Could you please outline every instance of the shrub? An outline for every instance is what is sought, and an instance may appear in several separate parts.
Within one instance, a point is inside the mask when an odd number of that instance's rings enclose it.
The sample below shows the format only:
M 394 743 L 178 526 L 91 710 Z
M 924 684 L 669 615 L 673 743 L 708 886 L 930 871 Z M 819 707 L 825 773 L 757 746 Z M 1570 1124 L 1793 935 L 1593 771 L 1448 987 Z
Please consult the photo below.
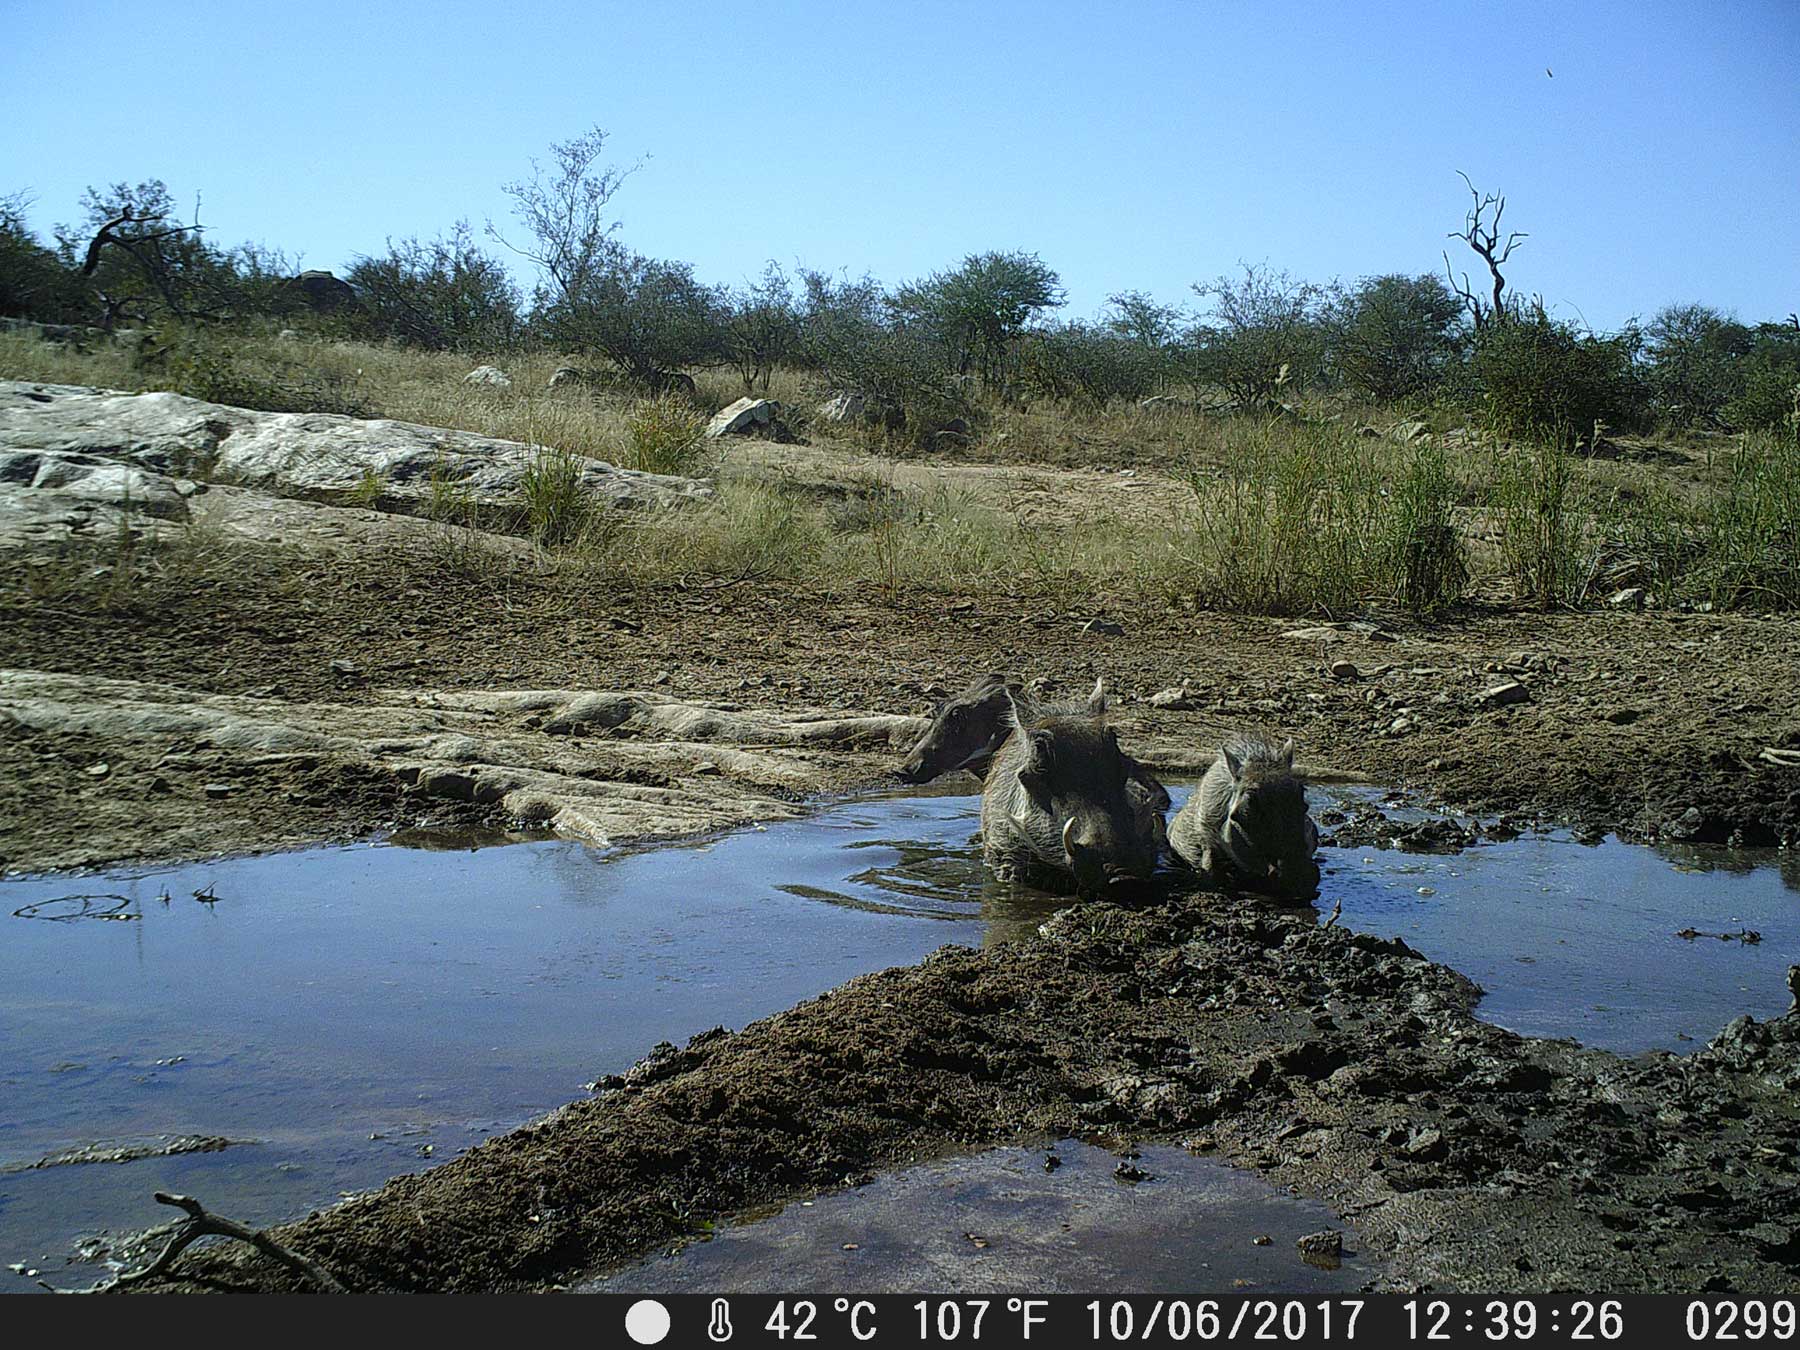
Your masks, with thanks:
M 523 332 L 518 292 L 504 267 L 477 248 L 467 222 L 458 222 L 448 239 L 390 241 L 385 255 L 359 257 L 345 278 L 357 291 L 362 306 L 345 321 L 352 334 L 435 350 L 501 350 L 518 344 Z
M 1779 430 L 1795 425 L 1794 419 L 1800 410 L 1800 319 L 1786 324 L 1761 324 L 1752 332 L 1748 351 L 1743 362 L 1742 385 L 1725 407 L 1724 416 L 1730 425 L 1745 430 Z
M 1138 400 L 1157 391 L 1163 382 L 1167 362 L 1155 348 L 1103 328 L 1081 323 L 1070 323 L 1036 330 L 1026 335 L 1018 349 L 1019 383 L 1026 391 L 1054 399 L 1079 402 L 1098 408 L 1116 400 Z
M 1005 382 L 1013 367 L 1013 346 L 1034 317 L 1065 302 L 1058 275 L 1031 252 L 969 254 L 960 266 L 899 287 L 890 304 L 897 322 L 944 346 L 949 366 L 959 375 L 977 373 L 988 386 Z
M 1461 301 L 1434 275 L 1387 275 L 1364 279 L 1357 288 L 1338 301 L 1332 321 L 1332 362 L 1350 387 L 1380 401 L 1389 402 L 1416 397 L 1433 389 L 1460 356 L 1464 342 Z
M 1726 406 L 1742 394 L 1745 382 L 1744 360 L 1753 344 L 1751 331 L 1704 304 L 1668 305 L 1657 314 L 1645 330 L 1646 383 L 1657 414 L 1674 423 L 1684 425 L 1718 419 Z
M 563 350 L 604 354 L 637 386 L 654 391 L 669 388 L 672 376 L 686 367 L 716 365 L 726 361 L 723 302 L 718 294 L 695 280 L 690 265 L 647 258 L 609 241 L 594 264 L 561 293 L 540 292 L 537 312 L 544 335 Z
M 1279 389 L 1301 389 L 1320 375 L 1327 348 L 1321 310 L 1323 291 L 1315 285 L 1296 281 L 1287 274 L 1245 264 L 1242 279 L 1223 277 L 1192 289 L 1212 306 L 1206 320 L 1190 331 L 1183 360 L 1195 385 L 1221 387 L 1243 406 L 1259 406 L 1272 400 Z
M 801 272 L 806 295 L 802 305 L 800 354 L 805 363 L 838 387 L 863 394 L 870 413 L 892 433 L 902 433 L 919 443 L 958 417 L 972 425 L 979 417 L 966 383 L 956 376 L 946 348 L 927 333 L 892 322 L 888 299 L 874 280 L 840 281 L 820 272 Z
M 1569 450 L 1593 434 L 1596 421 L 1612 426 L 1634 425 L 1642 411 L 1642 393 L 1633 362 L 1635 342 L 1630 334 L 1609 338 L 1580 333 L 1539 313 L 1485 326 L 1477 337 L 1471 371 L 1486 403 L 1491 425 L 1503 435 Z

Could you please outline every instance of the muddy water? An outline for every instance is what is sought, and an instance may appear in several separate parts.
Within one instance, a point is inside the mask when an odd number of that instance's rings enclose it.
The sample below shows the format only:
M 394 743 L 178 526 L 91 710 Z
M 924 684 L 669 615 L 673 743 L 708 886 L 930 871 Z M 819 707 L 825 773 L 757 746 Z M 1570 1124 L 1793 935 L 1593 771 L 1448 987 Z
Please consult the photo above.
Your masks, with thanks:
M 580 1287 L 583 1292 L 889 1293 L 928 1290 L 938 1293 L 1134 1293 L 1176 1295 L 1241 1288 L 1299 1294 L 1328 1294 L 1360 1288 L 1376 1272 L 1357 1251 L 1357 1239 L 1328 1207 L 1292 1197 L 1254 1176 L 1174 1147 L 1143 1147 L 1128 1159 L 1077 1141 L 1063 1140 L 1047 1148 L 1007 1148 L 922 1164 L 849 1191 L 789 1205 L 773 1216 L 720 1226 L 710 1239 L 603 1276 Z M 1342 1255 L 1302 1255 L 1299 1239 L 1330 1231 L 1341 1233 Z
M 945 943 L 978 944 L 984 935 L 978 861 L 968 850 L 967 799 L 922 799 L 841 806 L 816 818 L 692 846 L 608 858 L 563 840 L 487 848 L 359 846 L 238 859 L 160 871 L 0 882 L 0 1259 L 83 1283 L 93 1271 L 63 1272 L 70 1248 L 99 1249 L 91 1238 L 164 1221 L 153 1190 L 184 1191 L 251 1223 L 297 1215 L 399 1172 L 424 1168 L 582 1093 L 585 1082 L 628 1067 L 659 1041 L 756 1020 L 867 971 L 915 961 Z M 81 1145 L 153 1149 L 192 1138 L 235 1140 L 229 1147 L 111 1164 L 30 1165 Z
M 1063 900 L 988 882 L 973 844 L 977 799 L 948 795 L 870 800 L 695 846 L 604 857 L 573 843 L 413 838 L 412 845 L 316 850 L 150 872 L 0 882 L 0 1265 L 18 1261 L 66 1286 L 94 1278 L 95 1267 L 65 1268 L 71 1251 L 105 1252 L 107 1237 L 164 1220 L 153 1190 L 190 1191 L 220 1211 L 256 1223 L 295 1216 L 397 1173 L 427 1167 L 580 1093 L 585 1082 L 627 1067 L 658 1041 L 757 1019 L 868 970 L 916 960 L 941 944 L 1027 940 Z M 1704 1039 L 1740 1011 L 1768 1017 L 1787 1007 L 1783 974 L 1800 956 L 1800 896 L 1771 859 L 1712 853 L 1671 854 L 1552 838 L 1491 845 L 1443 859 L 1361 848 L 1326 851 L 1325 904 L 1342 899 L 1342 923 L 1394 935 L 1473 976 L 1489 991 L 1481 1015 L 1529 1034 L 1565 1035 L 1627 1051 Z M 132 1162 L 31 1166 L 90 1145 L 153 1151 Z M 1760 943 L 1675 934 L 1760 932 Z

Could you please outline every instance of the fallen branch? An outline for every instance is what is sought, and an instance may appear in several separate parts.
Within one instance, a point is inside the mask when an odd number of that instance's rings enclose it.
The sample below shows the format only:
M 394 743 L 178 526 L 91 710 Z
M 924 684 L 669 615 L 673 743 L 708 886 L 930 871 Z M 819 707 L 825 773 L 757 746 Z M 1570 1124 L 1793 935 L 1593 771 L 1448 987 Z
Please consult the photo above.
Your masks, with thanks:
M 153 1198 L 159 1203 L 182 1209 L 189 1217 L 175 1223 L 170 1239 L 161 1252 L 146 1266 L 139 1270 L 122 1273 L 89 1289 L 75 1292 L 100 1293 L 131 1286 L 163 1275 L 176 1256 L 194 1241 L 204 1236 L 220 1236 L 249 1243 L 265 1254 L 302 1273 L 326 1293 L 346 1293 L 348 1289 L 317 1263 L 277 1242 L 262 1231 L 251 1229 L 230 1219 L 207 1212 L 199 1202 L 187 1196 L 156 1191 Z

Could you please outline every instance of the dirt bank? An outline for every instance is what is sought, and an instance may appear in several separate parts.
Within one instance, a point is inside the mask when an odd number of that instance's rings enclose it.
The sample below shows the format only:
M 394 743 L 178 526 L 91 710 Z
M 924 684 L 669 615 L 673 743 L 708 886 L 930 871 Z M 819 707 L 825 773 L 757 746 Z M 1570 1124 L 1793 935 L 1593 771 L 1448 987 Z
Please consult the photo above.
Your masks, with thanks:
M 762 582 L 715 589 L 611 583 L 587 589 L 526 569 L 477 578 L 449 573 L 429 554 L 398 548 L 323 556 L 244 547 L 200 575 L 147 573 L 106 613 L 81 590 L 80 560 L 44 560 L 0 573 L 0 669 L 162 684 L 174 698 L 224 695 L 346 707 L 483 691 L 622 690 L 791 718 L 845 712 L 920 714 L 934 692 L 986 669 L 1017 671 L 1081 689 L 1103 673 L 1121 697 L 1128 744 L 1167 767 L 1203 762 L 1224 726 L 1262 725 L 1299 738 L 1303 760 L 1466 805 L 1566 820 L 1638 835 L 1767 844 L 1800 837 L 1800 769 L 1776 762 L 1800 747 L 1800 630 L 1790 619 L 1678 614 L 1475 614 L 1445 625 L 1316 630 L 1309 622 L 1182 612 L 1114 613 L 1124 635 L 1083 632 L 1087 619 L 1035 596 L 903 594 L 886 601 Z M 45 734 L 13 727 L 0 741 L 0 853 L 16 871 L 154 854 L 250 849 L 372 831 L 481 805 L 437 800 L 351 756 L 284 762 L 216 743 L 129 744 L 105 733 Z M 834 791 L 885 780 L 895 757 L 888 746 L 864 742 L 787 785 L 789 793 Z M 1188 680 L 1188 710 L 1153 708 L 1141 699 Z M 224 778 L 244 785 L 229 803 L 203 797 L 204 784 Z M 155 767 L 170 751 L 200 757 L 183 777 Z M 1507 682 L 1522 685 L 1523 702 L 1504 703 L 1484 695 Z M 1333 680 L 1325 667 L 1343 657 L 1358 674 Z M 604 734 L 583 747 L 599 760 Z M 177 790 L 150 790 L 159 775 Z

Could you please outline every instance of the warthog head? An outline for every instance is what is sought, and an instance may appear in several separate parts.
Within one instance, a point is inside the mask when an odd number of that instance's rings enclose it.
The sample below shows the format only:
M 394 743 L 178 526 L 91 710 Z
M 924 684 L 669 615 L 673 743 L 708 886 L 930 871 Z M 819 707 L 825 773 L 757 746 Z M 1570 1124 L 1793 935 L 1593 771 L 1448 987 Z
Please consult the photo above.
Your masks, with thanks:
M 1034 713 L 1015 705 L 1013 714 L 1018 730 L 1006 749 L 1020 789 L 1013 813 L 1014 825 L 1031 836 L 1042 857 L 1061 860 L 1084 890 L 1099 891 L 1120 883 L 1146 878 L 1155 870 L 1162 841 L 1161 815 L 1144 789 L 1133 782 L 1137 764 L 1121 750 L 1116 732 L 1100 719 L 1105 707 L 1104 684 L 1097 683 L 1084 715 Z
M 936 705 L 931 723 L 898 770 L 899 781 L 919 785 L 962 768 L 981 774 L 1012 730 L 1012 699 L 1021 692 L 997 673 L 982 676 L 960 693 Z
M 1315 856 L 1318 846 L 1317 829 L 1309 815 L 1304 780 L 1293 771 L 1294 742 L 1290 739 L 1278 746 L 1260 738 L 1239 738 L 1222 747 L 1222 761 L 1231 779 L 1227 809 L 1220 830 L 1220 842 L 1232 862 L 1254 889 L 1296 900 L 1310 900 L 1318 894 L 1320 871 Z

